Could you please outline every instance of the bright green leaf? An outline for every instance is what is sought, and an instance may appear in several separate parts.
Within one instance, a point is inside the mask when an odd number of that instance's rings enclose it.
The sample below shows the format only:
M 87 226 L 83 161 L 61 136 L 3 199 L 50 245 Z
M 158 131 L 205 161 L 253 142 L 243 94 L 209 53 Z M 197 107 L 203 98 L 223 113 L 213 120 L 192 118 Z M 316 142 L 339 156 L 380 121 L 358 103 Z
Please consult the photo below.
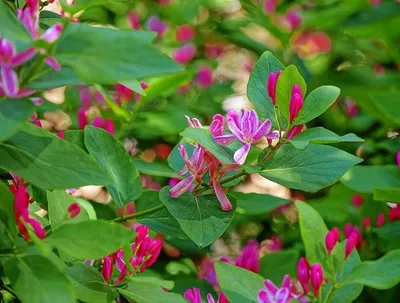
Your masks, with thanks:
M 382 201 L 400 202 L 400 188 L 390 188 L 384 189 L 376 188 L 373 190 L 374 198 L 375 200 Z
M 340 88 L 333 86 L 321 86 L 312 91 L 309 95 L 305 98 L 303 106 L 299 113 L 297 118 L 293 121 L 294 125 L 299 125 L 304 124 L 314 119 L 323 113 L 336 101 L 340 94 Z
M 115 203 L 120 207 L 122 207 L 128 203 L 138 198 L 141 193 L 141 180 L 138 172 L 133 163 L 132 159 L 125 149 L 123 145 L 113 136 L 103 129 L 92 126 L 87 126 L 85 129 L 85 144 L 90 153 L 104 170 L 112 180 L 112 185 L 108 185 L 107 189 Z
M 221 262 L 215 263 L 215 268 L 217 275 L 219 284 L 222 290 L 229 300 L 231 302 L 249 303 L 258 302 L 257 297 L 260 289 L 264 288 L 264 278 L 252 272 L 235 266 L 227 263 Z
M 216 239 L 220 237 L 229 226 L 233 218 L 236 207 L 236 200 L 232 197 L 228 197 L 233 207 L 232 211 L 228 212 L 222 210 L 220 204 L 215 195 L 209 195 L 195 196 L 190 193 L 186 193 L 177 198 L 172 198 L 169 193 L 170 186 L 169 188 L 168 186 L 161 189 L 160 194 L 160 200 L 167 208 L 171 214 L 178 222 L 182 229 L 188 236 L 192 240 L 200 247 L 204 247 L 213 243 Z
M 80 260 L 91 259 L 96 259 L 103 257 L 116 251 L 127 243 L 133 241 L 134 236 L 134 232 L 127 228 L 119 224 L 96 220 L 91 221 L 85 221 L 76 223 L 66 224 L 61 226 L 46 238 L 46 241 L 51 245 L 72 257 Z
M 345 136 L 340 136 L 322 127 L 317 127 L 313 128 L 307 129 L 306 130 L 298 134 L 289 141 L 294 146 L 299 149 L 303 149 L 307 147 L 310 143 L 315 144 L 325 144 L 347 142 L 364 142 L 364 140 L 352 133 L 344 135 Z
M 146 96 L 146 92 L 143 89 L 139 81 L 135 79 L 133 80 L 127 81 L 123 81 L 119 83 L 129 88 L 133 91 L 143 96 Z
M 334 147 L 321 145 L 316 145 L 312 144 L 303 150 L 299 150 L 291 145 L 283 145 L 274 156 L 270 158 L 264 163 L 261 175 L 266 178 L 290 188 L 311 192 L 324 188 L 333 184 L 338 181 L 343 174 L 352 166 L 361 162 L 361 159 Z
M 280 76 L 276 88 L 276 103 L 280 111 L 288 122 L 289 118 L 289 106 L 292 93 L 292 89 L 294 85 L 298 85 L 301 89 L 303 99 L 306 94 L 307 86 L 303 78 L 297 69 L 295 65 L 291 65 L 286 68 Z
M 236 212 L 241 214 L 250 215 L 260 215 L 265 214 L 272 211 L 278 207 L 286 204 L 290 202 L 290 200 L 285 199 L 265 194 L 250 193 L 234 192 L 229 193 L 236 198 L 237 204 L 237 208 Z
M 15 219 L 14 208 L 14 197 L 10 190 L 4 183 L 0 181 L 0 242 L 0 249 L 13 248 L 15 240 L 17 236 L 17 227 Z
M 21 125 L 31 116 L 34 111 L 35 107 L 32 101 L 28 100 L 24 100 L 12 99 L 13 100 L 0 101 L 0 126 L 1 124 L 0 133 L 0 141 L 4 141 L 14 135 L 18 130 Z
M 172 178 L 179 178 L 179 175 L 169 167 L 169 166 L 162 162 L 148 162 L 143 160 L 139 158 L 133 158 L 133 163 L 140 173 L 152 176 L 156 176 Z
M 62 189 L 73 188 L 88 185 L 104 185 L 110 183 L 110 179 L 91 157 L 88 156 L 84 151 L 67 141 L 63 140 L 43 129 L 36 126 L 29 122 L 25 122 L 19 131 L 7 141 L 0 143 L 0 166 L 8 170 L 13 172 L 21 177 L 39 187 L 50 189 Z
M 296 268 L 299 257 L 299 251 L 294 249 L 290 249 L 282 251 L 267 254 L 260 259 L 260 275 L 266 279 L 269 279 L 277 285 L 280 285 L 285 275 L 288 274 L 291 276 L 296 276 Z

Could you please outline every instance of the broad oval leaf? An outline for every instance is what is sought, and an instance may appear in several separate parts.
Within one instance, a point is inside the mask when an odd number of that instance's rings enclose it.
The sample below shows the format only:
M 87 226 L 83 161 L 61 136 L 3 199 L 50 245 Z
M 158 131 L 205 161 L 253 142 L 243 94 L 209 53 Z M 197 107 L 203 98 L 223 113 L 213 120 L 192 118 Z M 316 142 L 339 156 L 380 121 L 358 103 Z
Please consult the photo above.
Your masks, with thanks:
M 236 199 L 237 203 L 237 207 L 236 212 L 240 214 L 249 215 L 260 215 L 265 214 L 272 211 L 278 207 L 286 204 L 290 202 L 290 200 L 285 199 L 265 194 L 250 193 L 234 192 L 230 192 Z
M 260 119 L 264 119 L 268 118 L 272 121 L 274 126 L 277 126 L 277 122 L 275 118 L 274 109 L 271 98 L 268 96 L 267 89 L 267 82 L 270 72 L 276 72 L 280 70 L 284 70 L 284 65 L 276 58 L 273 55 L 270 51 L 265 51 L 261 56 L 255 65 L 250 75 L 249 81 L 247 87 L 247 95 L 250 101 L 254 106 L 257 112 Z
M 56 229 L 50 236 L 46 238 L 46 242 L 70 256 L 79 260 L 96 259 L 103 257 L 116 251 L 124 245 L 124 244 L 132 242 L 135 235 L 133 231 L 121 225 L 120 224 L 97 220 L 85 221 L 77 223 L 65 224 Z
M 156 176 L 172 178 L 179 178 L 179 175 L 174 171 L 164 162 L 147 162 L 139 158 L 135 158 L 134 157 L 133 162 L 135 166 L 140 173 L 152 176 Z
M 172 198 L 169 193 L 170 186 L 169 188 L 168 186 L 161 189 L 159 197 L 161 201 L 167 208 L 171 214 L 178 222 L 182 229 L 187 235 L 192 240 L 200 247 L 204 247 L 213 243 L 216 239 L 220 237 L 229 226 L 233 218 L 236 207 L 236 200 L 232 197 L 228 197 L 233 207 L 232 211 L 228 212 L 222 210 L 219 202 L 215 195 L 209 195 L 195 196 L 190 193 L 186 193 L 177 198 Z
M 338 135 L 333 132 L 322 127 L 316 127 L 314 128 L 307 129 L 300 133 L 290 140 L 290 143 L 294 146 L 299 149 L 303 149 L 307 147 L 310 143 L 315 144 L 325 144 L 347 142 L 364 142 L 364 140 L 356 135 L 352 133 L 341 136 Z
M 23 99 L 21 100 L 13 99 L 13 100 L 0 101 L 0 126 L 1 124 L 0 133 L 0 141 L 4 141 L 14 135 L 18 130 L 21 125 L 31 116 L 34 111 L 35 107 L 32 101 Z
M 359 163 L 363 160 L 339 149 L 330 146 L 318 145 L 313 144 L 303 150 L 299 150 L 291 145 L 283 145 L 274 156 L 268 159 L 264 164 L 261 173 L 262 176 L 287 187 L 301 190 L 309 192 L 316 191 L 331 185 L 338 181 L 343 174 L 352 166 Z
M 344 284 L 362 284 L 373 288 L 380 289 L 387 289 L 391 288 L 396 285 L 400 282 L 400 248 L 389 252 L 385 255 L 377 260 L 373 261 L 367 261 L 363 262 L 356 267 L 349 275 Z
M 122 287 L 117 289 L 120 294 L 126 298 L 135 302 L 140 303 L 152 303 L 156 302 L 171 303 L 187 303 L 183 296 L 178 294 L 164 291 L 159 285 L 154 284 L 150 283 L 140 282 L 136 280 L 129 283 Z
M 299 125 L 304 124 L 312 120 L 317 117 L 323 113 L 336 101 L 340 94 L 340 88 L 333 86 L 321 86 L 312 91 L 305 99 L 304 102 L 303 107 L 300 111 L 297 118 L 294 120 L 293 125 Z
M 292 93 L 292 89 L 294 85 L 298 85 L 301 89 L 302 95 L 304 99 L 307 91 L 307 86 L 304 79 L 300 74 L 298 70 L 295 65 L 289 65 L 283 72 L 279 78 L 277 83 L 276 90 L 276 103 L 280 111 L 287 121 L 289 121 L 289 107 Z
M 211 153 L 219 160 L 224 164 L 228 164 L 233 163 L 233 152 L 226 147 L 218 144 L 212 137 L 209 131 L 205 129 L 199 128 L 194 128 L 188 127 L 183 131 L 182 136 L 198 143 L 204 147 Z
M 364 193 L 372 193 L 376 189 L 400 188 L 400 170 L 397 166 L 393 165 L 384 165 L 380 166 L 376 165 L 372 166 L 357 166 L 350 169 L 340 180 L 344 185 L 356 191 Z
M 221 288 L 224 293 L 228 298 L 230 302 L 251 303 L 258 302 L 257 297 L 260 289 L 264 288 L 264 278 L 252 272 L 227 263 L 221 262 L 215 263 L 215 268 L 217 275 L 219 284 Z
M 5 263 L 5 272 L 11 283 L 19 299 L 24 302 L 37 303 L 76 303 L 75 293 L 71 282 L 54 264 L 51 260 L 40 255 L 29 255 L 11 259 Z
M 289 249 L 287 250 L 265 254 L 260 260 L 260 275 L 264 277 L 265 279 L 269 279 L 277 285 L 280 285 L 283 278 L 288 273 L 291 277 L 296 276 L 296 268 L 299 257 L 299 251 L 294 249 Z
M 107 186 L 107 189 L 113 200 L 119 207 L 123 207 L 123 206 L 139 197 L 142 189 L 140 176 L 133 163 L 132 159 L 123 146 L 116 138 L 103 129 L 92 126 L 87 126 L 85 129 L 85 144 L 88 150 L 102 168 L 105 170 L 112 181 L 112 184 Z
M 14 207 L 14 197 L 10 190 L 4 183 L 0 181 L 0 242 L 0 249 L 11 249 L 14 245 L 15 240 L 17 236 L 17 225 L 15 220 Z
M 43 129 L 36 126 L 29 122 L 25 122 L 17 133 L 6 141 L 0 143 L 0 166 L 16 174 L 37 186 L 48 189 L 63 189 L 79 187 L 86 185 L 105 185 L 110 183 L 110 179 L 91 157 L 87 155 L 84 151 L 67 141 L 63 140 Z

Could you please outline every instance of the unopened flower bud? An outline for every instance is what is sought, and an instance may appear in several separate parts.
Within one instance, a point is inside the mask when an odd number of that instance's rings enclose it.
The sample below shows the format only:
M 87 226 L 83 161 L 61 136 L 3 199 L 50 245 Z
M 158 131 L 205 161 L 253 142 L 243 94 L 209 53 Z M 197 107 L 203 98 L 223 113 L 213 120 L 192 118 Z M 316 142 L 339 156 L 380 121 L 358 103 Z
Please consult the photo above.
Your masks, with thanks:
M 267 82 L 267 90 L 268 94 L 272 101 L 273 105 L 277 104 L 276 103 L 276 88 L 279 76 L 283 73 L 282 72 L 280 69 L 277 73 L 271 72 L 269 75 Z
M 338 235 L 337 237 L 336 231 L 332 230 L 331 230 L 326 234 L 325 241 L 325 245 L 327 249 L 329 255 L 332 251 L 336 244 L 338 240 Z
M 362 222 L 362 225 L 364 229 L 366 229 L 370 228 L 371 224 L 371 218 L 369 217 L 365 217 Z
M 81 210 L 81 209 L 80 205 L 76 202 L 72 203 L 68 208 L 68 210 L 67 208 L 70 218 L 74 218 L 79 215 L 79 214 Z
M 290 123 L 292 123 L 296 117 L 297 117 L 300 110 L 302 109 L 303 105 L 303 99 L 301 90 L 299 86 L 298 85 L 294 85 L 292 90 L 292 94 L 290 102 L 289 109 Z
M 304 291 L 304 293 L 308 293 L 310 291 L 309 286 L 309 281 L 310 277 L 309 270 L 310 272 L 310 267 L 306 259 L 303 257 L 298 261 L 297 268 L 298 279 L 302 286 Z
M 357 245 L 358 240 L 358 236 L 357 233 L 352 232 L 351 234 L 346 241 L 345 250 L 345 258 L 347 259 L 351 254 L 354 249 Z
M 176 29 L 175 36 L 176 36 L 176 40 L 181 43 L 186 42 L 194 38 L 195 34 L 195 32 L 194 28 L 190 25 L 185 24 L 180 26 L 179 25 Z
M 85 109 L 83 108 L 79 108 L 77 112 L 77 120 L 79 129 L 83 130 L 88 123 L 88 119 L 86 115 Z
M 110 256 L 108 256 L 104 258 L 104 261 L 102 271 L 102 275 L 105 281 L 108 283 L 110 282 L 110 280 L 113 270 L 113 266 L 112 261 Z
M 363 196 L 359 194 L 354 194 L 356 195 L 353 195 L 351 199 L 352 201 L 352 203 L 355 208 L 359 208 L 363 205 L 364 201 L 364 197 Z
M 379 213 L 376 220 L 376 226 L 378 227 L 382 227 L 384 225 L 385 221 L 385 215 L 383 213 Z
M 323 282 L 323 270 L 321 265 L 317 263 L 311 267 L 311 271 L 310 278 L 313 289 L 313 292 L 314 296 L 317 296 Z

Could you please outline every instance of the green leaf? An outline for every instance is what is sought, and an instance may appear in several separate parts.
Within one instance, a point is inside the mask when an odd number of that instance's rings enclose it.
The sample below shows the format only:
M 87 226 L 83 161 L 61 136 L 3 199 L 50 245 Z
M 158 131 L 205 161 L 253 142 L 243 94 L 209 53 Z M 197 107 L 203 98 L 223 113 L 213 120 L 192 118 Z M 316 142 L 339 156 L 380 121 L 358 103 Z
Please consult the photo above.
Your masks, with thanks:
M 400 188 L 390 188 L 386 189 L 373 189 L 374 199 L 379 201 L 383 201 L 400 202 Z
M 233 207 L 232 211 L 228 212 L 221 210 L 220 204 L 215 195 L 209 195 L 195 196 L 190 193 L 186 193 L 177 198 L 172 198 L 169 193 L 170 186 L 169 188 L 168 186 L 161 189 L 160 194 L 160 200 L 167 208 L 171 214 L 178 222 L 182 229 L 188 236 L 192 240 L 200 247 L 204 247 L 213 243 L 216 239 L 220 237 L 229 226 L 233 218 L 236 207 L 236 201 L 233 197 L 228 197 Z
M 56 229 L 50 236 L 46 238 L 46 242 L 70 256 L 79 260 L 92 259 L 96 259 L 103 257 L 116 251 L 125 244 L 132 241 L 134 237 L 134 232 L 127 228 L 119 224 L 96 220 L 69 224 L 65 224 Z
M 0 166 L 15 173 L 21 177 L 39 187 L 50 189 L 64 189 L 78 187 L 86 185 L 104 185 L 110 183 L 110 179 L 105 175 L 103 170 L 99 167 L 95 161 L 79 148 L 66 141 L 61 139 L 45 130 L 36 126 L 29 122 L 25 122 L 17 133 L 6 141 L 0 143 Z
M 277 285 L 280 285 L 283 278 L 287 273 L 291 276 L 296 276 L 296 268 L 299 257 L 299 251 L 294 249 L 290 249 L 284 251 L 276 252 L 267 254 L 260 259 L 260 275 L 266 279 L 269 279 Z
M 157 211 L 143 216 L 138 217 L 138 222 L 147 226 L 153 230 L 162 234 L 182 239 L 187 239 L 186 234 L 182 230 L 178 222 L 165 207 Z M 139 199 L 135 203 L 136 211 L 139 212 L 145 211 L 151 208 L 163 205 L 160 201 L 159 196 L 159 192 L 151 190 L 145 190 Z
M 222 163 L 227 164 L 233 163 L 233 152 L 229 149 L 225 147 L 218 144 L 212 137 L 209 131 L 205 129 L 188 127 L 183 131 L 182 136 L 200 144 L 201 145 L 206 148 L 206 150 L 213 154 L 216 158 L 222 162 Z
M 10 9 L 6 4 L 5 1 L 0 1 L 0 35 L 3 39 L 7 39 L 18 45 L 18 43 L 27 45 L 33 42 L 30 35 L 24 26 L 16 17 Z
M 5 263 L 5 271 L 6 275 L 10 280 L 12 286 L 21 302 L 40 303 L 76 303 L 75 293 L 72 284 L 64 274 L 55 266 L 53 262 L 41 255 L 29 255 L 22 257 L 11 259 Z
M 161 286 L 150 283 L 147 283 L 135 281 L 134 282 L 130 282 L 121 288 L 117 289 L 119 293 L 128 299 L 138 303 L 152 303 L 156 302 L 171 303 L 188 303 L 181 295 L 174 293 L 164 291 Z
M 182 69 L 176 62 L 159 52 L 155 47 L 150 44 L 150 39 L 156 34 L 152 33 L 128 30 L 119 30 L 102 27 L 94 27 L 87 24 L 79 23 L 71 23 L 66 29 L 55 47 L 55 56 L 61 64 L 72 67 L 79 76 L 88 83 L 105 84 L 113 84 L 119 82 L 129 81 L 146 77 L 181 71 Z M 85 48 L 81 47 L 85 44 Z
M 388 289 L 393 287 L 400 282 L 400 249 L 389 252 L 382 257 L 374 261 L 367 261 L 363 262 L 354 269 L 349 275 L 344 284 L 362 284 L 373 288 L 380 289 Z
M 183 143 L 181 142 L 175 146 L 170 153 L 167 160 L 168 164 L 174 171 L 179 172 L 185 165 L 185 164 L 180 153 L 178 149 L 179 145 L 183 145 L 185 148 L 187 152 L 189 159 L 193 154 L 193 152 L 195 148 L 193 144 L 187 143 Z
M 12 248 L 16 239 L 17 235 L 17 227 L 15 219 L 14 210 L 14 197 L 10 190 L 4 183 L 0 181 L 0 234 L 2 235 L 0 238 L 0 249 Z
M 262 176 L 287 187 L 301 190 L 309 192 L 316 191 L 331 185 L 338 181 L 343 174 L 352 166 L 361 162 L 361 159 L 334 147 L 321 145 L 316 145 L 312 144 L 303 150 L 299 150 L 291 145 L 283 145 L 274 156 L 268 159 L 263 166 Z
M 83 263 L 74 263 L 73 265 L 65 269 L 65 273 L 70 277 L 75 289 L 77 296 L 79 300 L 84 302 L 99 303 L 105 303 L 110 302 L 116 298 L 118 294 L 115 289 L 105 284 L 102 275 L 93 267 Z
M 285 199 L 265 194 L 250 193 L 234 192 L 229 193 L 236 198 L 237 204 L 237 208 L 236 212 L 240 214 L 251 215 L 262 215 L 272 211 L 278 207 L 286 204 L 290 202 L 290 200 Z
M 215 263 L 215 268 L 217 275 L 219 284 L 221 288 L 224 293 L 228 298 L 230 302 L 239 302 L 241 303 L 258 302 L 257 298 L 259 290 L 264 288 L 264 278 L 250 271 L 237 267 L 233 265 L 222 262 Z
M 32 101 L 23 99 L 21 100 L 15 99 L 11 100 L 0 101 L 0 126 L 1 124 L 0 133 L 0 141 L 4 141 L 14 135 L 18 130 L 21 125 L 33 114 L 35 107 Z
M 112 185 L 108 185 L 107 189 L 117 206 L 122 207 L 129 202 L 133 201 L 139 197 L 141 193 L 141 180 L 138 172 L 133 163 L 132 159 L 123 146 L 116 138 L 103 129 L 92 126 L 87 126 L 85 129 L 85 144 L 90 153 L 109 176 L 112 181 Z
M 340 94 L 340 88 L 333 86 L 321 86 L 312 91 L 305 99 L 304 102 L 303 107 L 300 111 L 297 118 L 293 122 L 294 125 L 299 125 L 304 124 L 314 119 L 323 113 L 336 101 Z
M 129 88 L 133 91 L 143 96 L 146 96 L 146 92 L 143 89 L 139 81 L 135 79 L 134 80 L 119 82 L 123 85 Z
M 172 178 L 179 178 L 179 175 L 163 162 L 164 163 L 152 162 L 148 162 L 143 160 L 139 158 L 133 158 L 133 163 L 140 173 L 152 176 L 156 176 Z
M 316 127 L 314 128 L 306 129 L 306 130 L 298 134 L 292 139 L 289 142 L 294 146 L 299 149 L 303 149 L 307 147 L 310 143 L 315 144 L 325 144 L 347 142 L 364 142 L 364 140 L 352 133 L 344 135 L 345 136 L 340 136 L 322 127 Z
M 88 152 L 85 145 L 84 140 L 84 131 L 82 130 L 68 130 L 64 132 L 64 139 L 80 148 L 86 152 Z
M 277 124 L 274 113 L 274 107 L 271 99 L 268 95 L 267 90 L 267 82 L 270 72 L 276 72 L 280 70 L 284 70 L 284 66 L 279 60 L 275 58 L 271 52 L 267 51 L 262 54 L 262 55 L 254 67 L 251 73 L 248 84 L 247 89 L 247 95 L 249 99 L 253 104 L 257 112 L 260 119 L 264 119 L 268 118 L 272 121 L 274 126 L 278 125 Z
M 400 126 L 400 106 L 398 105 L 398 101 L 400 96 L 400 92 L 377 92 L 370 95 L 371 102 L 375 105 L 376 110 L 377 110 L 383 119 L 380 119 L 383 123 L 388 124 L 395 126 Z
M 378 237 L 380 241 L 379 242 L 380 247 L 379 247 L 381 251 L 385 250 L 394 249 L 400 248 L 400 221 L 396 221 L 394 222 L 390 222 L 379 228 L 377 228 L 373 230 L 374 232 Z
M 27 88 L 38 90 L 42 90 L 56 88 L 69 85 L 81 84 L 85 84 L 85 81 L 82 80 L 71 67 L 67 66 L 63 66 L 60 71 L 56 71 L 46 65 L 37 75 L 33 77 L 31 81 L 28 83 Z
M 85 208 L 81 207 L 80 213 L 73 219 L 69 218 L 68 207 L 73 203 L 78 201 L 68 194 L 63 190 L 55 190 L 47 192 L 48 209 L 49 220 L 53 231 L 66 222 L 79 222 L 89 220 L 89 216 Z
M 325 246 L 324 242 L 326 234 L 328 230 L 323 220 L 317 211 L 310 206 L 305 203 L 300 201 L 296 201 L 295 204 L 297 209 L 299 213 L 299 222 L 301 237 L 305 248 L 307 259 L 310 264 L 316 263 L 320 263 L 324 269 L 324 273 L 328 273 L 331 275 L 333 274 L 329 265 L 329 258 Z
M 291 98 L 293 85 L 297 84 L 300 88 L 303 96 L 303 99 L 306 94 L 307 88 L 305 81 L 297 69 L 295 65 L 289 65 L 283 72 L 280 76 L 276 88 L 276 103 L 280 111 L 287 121 L 289 121 L 289 106 Z
M 394 165 L 374 166 L 357 166 L 350 169 L 340 180 L 344 185 L 356 191 L 364 193 L 372 193 L 376 189 L 381 189 L 400 188 L 400 169 Z

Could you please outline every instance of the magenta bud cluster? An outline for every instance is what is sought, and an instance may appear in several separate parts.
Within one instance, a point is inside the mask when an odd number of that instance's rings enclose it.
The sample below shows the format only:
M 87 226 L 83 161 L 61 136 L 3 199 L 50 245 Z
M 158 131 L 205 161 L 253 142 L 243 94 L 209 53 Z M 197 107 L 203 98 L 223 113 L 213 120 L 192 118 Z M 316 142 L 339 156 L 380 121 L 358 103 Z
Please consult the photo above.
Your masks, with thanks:
M 309 293 L 310 289 L 309 284 L 311 284 L 313 291 L 313 296 L 317 296 L 324 281 L 324 275 L 322 266 L 318 262 L 310 266 L 307 260 L 303 257 L 298 261 L 297 268 L 298 279 L 302 286 L 305 294 Z

